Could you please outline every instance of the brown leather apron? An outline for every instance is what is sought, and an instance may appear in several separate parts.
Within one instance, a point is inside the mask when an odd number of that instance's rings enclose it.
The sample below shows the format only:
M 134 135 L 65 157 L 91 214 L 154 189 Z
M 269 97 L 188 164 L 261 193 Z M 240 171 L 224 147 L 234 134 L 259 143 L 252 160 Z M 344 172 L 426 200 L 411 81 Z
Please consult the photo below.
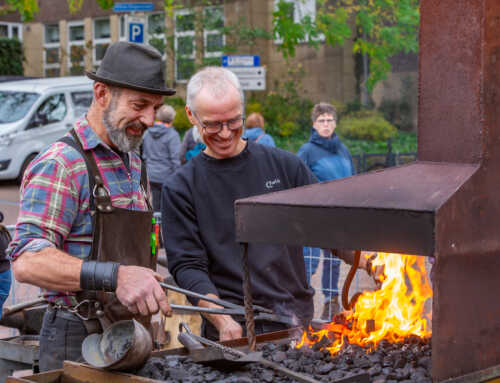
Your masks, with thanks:
M 76 149 L 81 153 L 86 163 L 89 176 L 90 206 L 93 228 L 93 239 L 91 251 L 88 260 L 119 262 L 122 265 L 130 265 L 141 266 L 156 270 L 156 256 L 152 254 L 150 245 L 153 211 L 146 195 L 147 185 L 146 167 L 142 163 L 141 174 L 141 185 L 148 208 L 147 211 L 130 210 L 114 207 L 111 200 L 109 191 L 104 184 L 99 170 L 91 151 L 84 150 L 78 137 L 73 129 L 70 132 L 73 138 L 63 137 L 60 141 L 64 142 Z M 86 300 L 94 303 L 99 302 L 108 321 L 113 322 L 120 320 L 135 318 L 145 325 L 149 325 L 152 316 L 145 317 L 134 315 L 124 306 L 118 300 L 115 293 L 83 291 L 77 294 L 77 299 L 80 303 Z M 100 305 L 92 305 L 88 307 L 95 307 Z

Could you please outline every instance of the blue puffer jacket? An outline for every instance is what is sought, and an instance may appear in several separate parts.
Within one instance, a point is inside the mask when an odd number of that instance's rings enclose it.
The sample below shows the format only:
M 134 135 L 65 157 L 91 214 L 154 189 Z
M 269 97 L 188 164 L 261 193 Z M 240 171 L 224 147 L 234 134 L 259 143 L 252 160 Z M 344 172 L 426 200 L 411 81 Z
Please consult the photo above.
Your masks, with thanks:
M 351 156 L 348 150 L 335 133 L 329 139 L 321 137 L 313 128 L 312 133 L 307 143 L 301 146 L 297 154 L 302 159 L 315 175 L 320 182 L 332 180 L 352 176 L 354 173 L 354 169 Z
M 275 143 L 271 135 L 265 133 L 263 129 L 259 127 L 255 127 L 255 128 L 246 129 L 245 134 L 244 132 L 243 138 L 247 138 L 249 140 L 260 144 L 268 146 L 275 147 Z

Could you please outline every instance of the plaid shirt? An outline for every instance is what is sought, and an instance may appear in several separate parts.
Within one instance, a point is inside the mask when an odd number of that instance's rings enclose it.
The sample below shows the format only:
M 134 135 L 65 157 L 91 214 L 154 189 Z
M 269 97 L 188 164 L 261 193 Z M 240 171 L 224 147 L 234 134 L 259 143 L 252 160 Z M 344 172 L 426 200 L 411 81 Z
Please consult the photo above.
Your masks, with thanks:
M 32 161 L 24 176 L 21 188 L 20 210 L 14 238 L 8 249 L 9 259 L 14 260 L 25 251 L 36 252 L 48 247 L 58 248 L 78 258 L 87 258 L 90 254 L 92 242 L 92 226 L 89 203 L 90 194 L 88 173 L 85 162 L 80 153 L 73 148 L 61 142 L 55 142 Z M 84 118 L 75 122 L 75 130 L 85 150 L 92 150 L 95 159 L 105 185 L 110 192 L 113 206 L 131 210 L 146 210 L 147 206 L 144 193 L 140 184 L 141 160 L 137 154 L 129 152 L 129 172 L 121 157 L 112 150 L 100 139 Z M 49 301 L 65 305 L 75 305 L 74 293 L 44 291 L 44 295 Z

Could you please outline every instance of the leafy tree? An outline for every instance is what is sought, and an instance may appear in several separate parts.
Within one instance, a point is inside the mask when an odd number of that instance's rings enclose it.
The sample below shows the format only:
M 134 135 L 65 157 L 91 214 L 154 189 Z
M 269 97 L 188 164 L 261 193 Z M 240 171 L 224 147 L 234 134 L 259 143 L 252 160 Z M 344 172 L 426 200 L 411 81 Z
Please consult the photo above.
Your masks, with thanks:
M 300 43 L 306 41 L 310 46 L 318 47 L 322 36 L 326 42 L 332 46 L 343 45 L 347 39 L 354 37 L 353 51 L 366 57 L 365 66 L 369 59 L 369 77 L 365 68 L 367 90 L 371 90 L 378 81 L 383 80 L 392 69 L 389 60 L 392 56 L 401 52 L 418 52 L 419 6 L 419 0 L 338 0 L 334 1 L 316 0 L 318 7 L 315 21 L 309 16 L 305 16 L 300 23 L 295 23 L 292 17 L 294 4 L 286 0 L 280 0 L 277 8 L 273 14 L 273 34 L 275 38 L 281 38 L 283 43 L 278 47 L 285 57 L 294 56 L 296 46 Z

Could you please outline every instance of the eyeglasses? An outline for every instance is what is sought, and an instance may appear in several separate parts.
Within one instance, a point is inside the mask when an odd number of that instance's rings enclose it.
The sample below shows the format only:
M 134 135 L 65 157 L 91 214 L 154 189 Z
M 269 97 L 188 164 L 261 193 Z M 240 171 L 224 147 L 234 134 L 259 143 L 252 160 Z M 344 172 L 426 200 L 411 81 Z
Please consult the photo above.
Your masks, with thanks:
M 193 110 L 193 114 L 200 124 L 201 128 L 205 130 L 209 134 L 218 134 L 222 129 L 225 124 L 229 130 L 234 131 L 241 129 L 244 125 L 245 121 L 245 118 L 240 116 L 226 121 L 214 121 L 202 123 L 198 117 Z
M 315 123 L 322 124 L 331 124 L 336 121 L 333 119 L 319 119 L 315 121 L 317 122 Z

